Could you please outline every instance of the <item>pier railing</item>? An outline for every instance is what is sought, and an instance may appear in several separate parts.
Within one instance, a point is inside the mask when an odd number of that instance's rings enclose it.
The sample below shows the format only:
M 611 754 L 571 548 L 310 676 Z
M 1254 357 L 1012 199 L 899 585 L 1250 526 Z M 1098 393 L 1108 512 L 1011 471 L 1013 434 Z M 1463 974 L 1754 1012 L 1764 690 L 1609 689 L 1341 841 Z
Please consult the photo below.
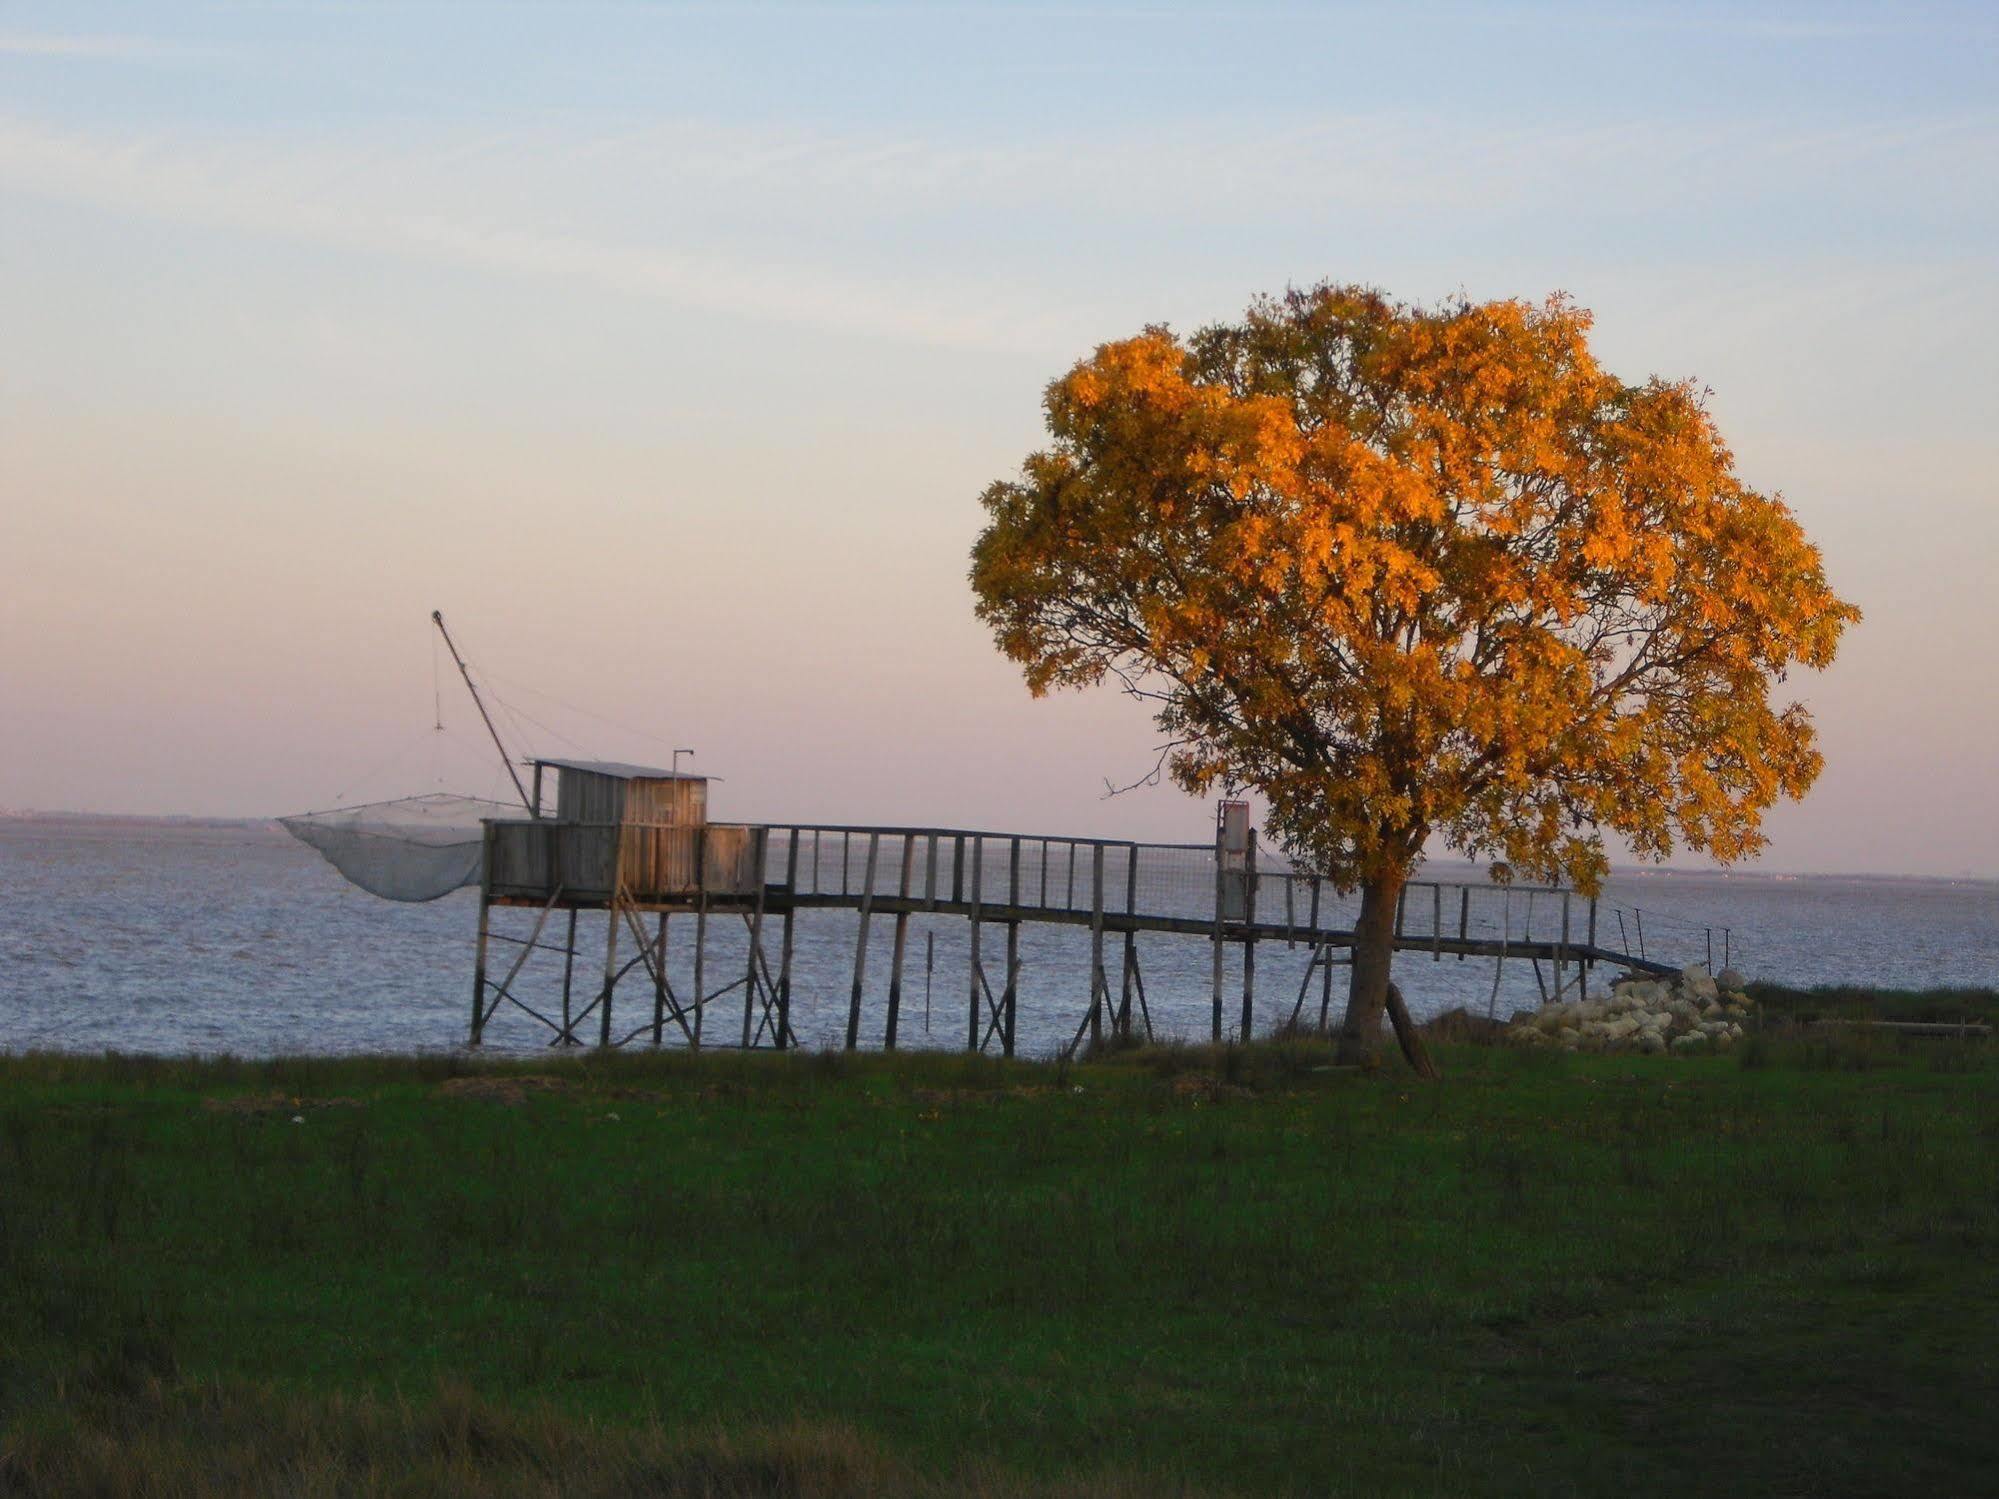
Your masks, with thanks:
M 993 920 L 1014 912 L 1027 919 L 1087 921 L 1100 917 L 1106 926 L 1235 934 L 1252 927 L 1259 938 L 1300 941 L 1351 931 L 1358 916 L 1359 896 L 1252 845 L 1235 889 L 1214 844 L 1171 844 L 937 828 L 799 824 L 770 826 L 766 848 L 765 881 L 799 904 L 965 912 L 974 906 Z M 1556 886 L 1418 879 L 1405 886 L 1397 913 L 1396 934 L 1404 948 L 1427 946 L 1439 955 L 1460 955 L 1503 942 L 1535 947 L 1595 948 L 1599 941 L 1592 901 Z

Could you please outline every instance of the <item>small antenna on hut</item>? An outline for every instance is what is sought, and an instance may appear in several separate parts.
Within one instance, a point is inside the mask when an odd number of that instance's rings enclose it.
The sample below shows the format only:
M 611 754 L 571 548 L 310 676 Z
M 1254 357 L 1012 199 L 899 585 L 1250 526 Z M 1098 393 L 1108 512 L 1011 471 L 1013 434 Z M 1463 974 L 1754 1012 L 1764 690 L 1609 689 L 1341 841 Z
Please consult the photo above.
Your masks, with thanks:
M 532 818 L 539 820 L 539 810 L 531 799 L 519 776 L 471 675 L 468 667 L 446 628 L 441 612 L 434 610 L 431 618 L 456 664 L 472 698 L 489 732 L 520 798 Z

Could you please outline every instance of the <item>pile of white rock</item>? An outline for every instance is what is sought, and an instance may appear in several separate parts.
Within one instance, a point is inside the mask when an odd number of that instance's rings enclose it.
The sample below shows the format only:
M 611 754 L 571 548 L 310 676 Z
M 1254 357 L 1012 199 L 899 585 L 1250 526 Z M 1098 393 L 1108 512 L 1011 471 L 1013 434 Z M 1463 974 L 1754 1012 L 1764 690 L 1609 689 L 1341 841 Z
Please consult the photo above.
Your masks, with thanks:
M 1729 968 L 1712 977 L 1703 965 L 1688 965 L 1677 978 L 1624 977 L 1614 983 L 1609 998 L 1559 1001 L 1513 1015 L 1507 1038 L 1517 1045 L 1565 1051 L 1697 1054 L 1726 1050 L 1740 1041 L 1752 1012 L 1741 975 Z

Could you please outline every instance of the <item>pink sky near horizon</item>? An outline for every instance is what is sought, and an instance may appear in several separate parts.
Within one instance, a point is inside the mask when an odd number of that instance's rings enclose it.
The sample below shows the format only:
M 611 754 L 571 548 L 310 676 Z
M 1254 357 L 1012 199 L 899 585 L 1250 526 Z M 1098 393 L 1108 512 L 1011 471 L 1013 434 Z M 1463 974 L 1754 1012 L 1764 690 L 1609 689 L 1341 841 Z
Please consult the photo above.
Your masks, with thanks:
M 0 262 L 0 807 L 260 816 L 436 788 L 491 792 L 505 784 L 456 681 L 443 679 L 444 736 L 435 735 L 430 610 L 441 608 L 529 750 L 659 762 L 692 745 L 721 817 L 926 824 L 1199 841 L 1212 813 L 1167 787 L 1103 798 L 1150 768 L 1157 737 L 1143 712 L 1108 689 L 1033 702 L 973 617 L 965 574 L 981 489 L 1041 442 L 1041 387 L 1094 344 L 1160 318 L 1188 328 L 1295 280 L 1364 279 L 1406 297 L 1570 294 L 1597 314 L 1596 351 L 1621 376 L 1699 374 L 1748 483 L 1782 492 L 1825 553 L 1833 585 L 1867 612 L 1832 670 L 1783 685 L 1817 715 L 1828 769 L 1807 801 L 1774 810 L 1763 869 L 1999 876 L 1999 671 L 1994 655 L 1999 298 L 1987 274 L 1991 207 L 1942 196 L 1999 168 L 1999 116 L 1963 97 L 1785 122 L 1577 110 L 1497 137 L 1438 98 L 1422 130 L 1384 104 L 1319 118 L 1307 99 L 1226 127 L 1152 103 L 1078 128 L 926 98 L 867 121 L 698 100 L 673 113 L 547 96 L 515 111 L 436 116 L 345 93 L 214 116 L 203 90 L 251 89 L 228 52 L 176 52 L 130 88 L 131 47 L 10 47 L 1 36 Z M 1156 205 L 1176 193 L 1242 233 L 1177 231 Z M 1869 212 L 1935 217 L 1924 235 L 1866 227 Z M 1620 173 L 1635 153 L 1659 179 L 1641 194 Z

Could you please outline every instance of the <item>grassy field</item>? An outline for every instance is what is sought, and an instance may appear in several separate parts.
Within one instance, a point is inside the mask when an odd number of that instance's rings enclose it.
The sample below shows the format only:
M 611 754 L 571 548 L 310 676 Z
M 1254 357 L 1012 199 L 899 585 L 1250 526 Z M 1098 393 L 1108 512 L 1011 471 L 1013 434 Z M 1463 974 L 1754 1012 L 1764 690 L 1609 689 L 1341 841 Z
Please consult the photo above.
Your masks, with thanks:
M 1450 1046 L 1443 1084 L 1334 1070 L 1316 1044 L 1134 1053 L 1072 1068 L 940 1058 L 622 1056 L 534 1066 L 386 1059 L 231 1062 L 0 1057 L 0 1494 L 1096 1494 L 1959 1494 L 1988 1489 L 1999 1458 L 1999 1063 L 1990 1044 L 1801 1035 L 1709 1059 L 1579 1057 Z

